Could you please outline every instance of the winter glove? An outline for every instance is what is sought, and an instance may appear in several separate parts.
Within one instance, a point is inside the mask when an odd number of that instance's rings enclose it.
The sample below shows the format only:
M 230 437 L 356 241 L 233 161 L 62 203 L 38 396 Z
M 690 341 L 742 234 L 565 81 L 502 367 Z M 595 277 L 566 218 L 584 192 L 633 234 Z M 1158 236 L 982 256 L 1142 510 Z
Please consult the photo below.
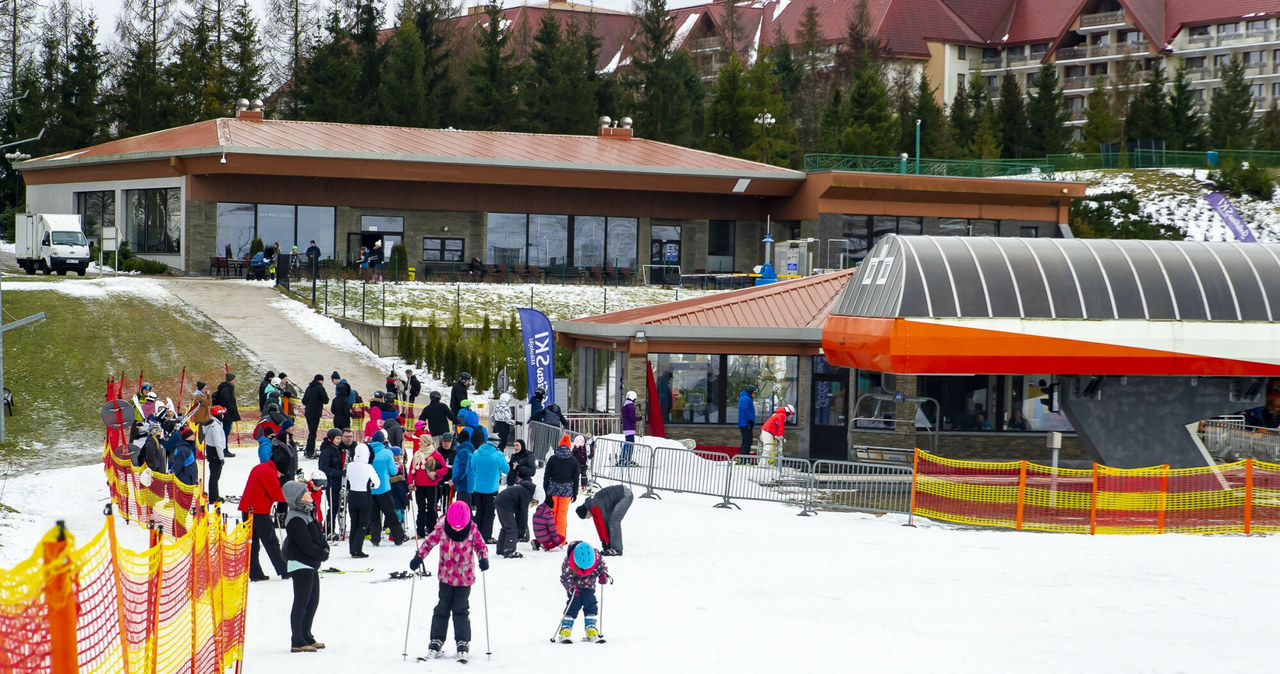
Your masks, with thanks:
M 489 567 L 489 562 L 487 557 L 480 557 L 478 561 L 479 568 L 482 572 L 486 571 Z
M 599 582 L 602 584 L 613 584 L 613 577 L 606 574 L 601 574 L 599 577 Z
M 414 555 L 409 564 L 410 570 L 416 571 L 422 566 L 423 562 L 423 558 L 419 555 Z

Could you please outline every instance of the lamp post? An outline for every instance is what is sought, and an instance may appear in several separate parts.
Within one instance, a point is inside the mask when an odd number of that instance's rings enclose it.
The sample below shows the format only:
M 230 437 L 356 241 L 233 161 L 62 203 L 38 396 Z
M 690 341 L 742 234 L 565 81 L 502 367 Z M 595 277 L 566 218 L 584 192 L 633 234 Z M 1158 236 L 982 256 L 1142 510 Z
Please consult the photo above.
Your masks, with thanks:
M 766 110 L 757 115 L 754 122 L 762 126 L 762 137 L 765 153 L 765 163 L 771 163 L 770 158 L 770 142 L 768 136 L 769 129 L 775 124 L 776 119 Z
M 920 119 L 915 119 L 915 172 L 918 176 L 920 172 L 920 143 L 921 121 Z
M 11 166 L 19 162 L 30 159 L 31 155 L 18 151 L 7 153 L 3 156 L 10 162 Z M 19 179 L 19 174 L 16 169 L 12 169 L 15 181 L 15 204 L 19 204 L 23 202 L 19 197 L 20 184 Z

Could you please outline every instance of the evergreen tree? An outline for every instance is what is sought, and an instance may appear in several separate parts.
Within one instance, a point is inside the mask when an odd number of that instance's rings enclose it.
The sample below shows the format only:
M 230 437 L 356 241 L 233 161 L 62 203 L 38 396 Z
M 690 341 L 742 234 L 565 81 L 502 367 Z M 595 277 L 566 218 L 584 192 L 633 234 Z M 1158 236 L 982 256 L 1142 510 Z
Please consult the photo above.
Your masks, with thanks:
M 597 115 L 594 69 L 598 53 L 598 38 L 589 32 L 583 32 L 576 23 L 571 23 L 564 32 L 553 12 L 547 12 L 542 17 L 530 54 L 531 64 L 526 86 L 522 88 L 532 129 L 539 132 L 583 134 L 593 132 Z
M 425 0 L 417 4 L 414 11 L 416 27 L 423 46 L 424 61 L 423 72 L 424 103 L 423 126 L 431 128 L 450 125 L 454 119 L 454 101 L 456 89 L 449 77 L 449 69 L 453 52 L 446 40 L 444 22 L 452 16 L 453 9 L 448 0 Z
M 637 111 L 637 124 L 645 136 L 657 141 L 692 146 L 700 131 L 705 90 L 687 52 L 673 48 L 676 27 L 672 16 L 668 13 L 665 0 L 639 0 L 638 32 L 633 60 L 638 77 L 641 94 Z
M 391 40 L 390 50 L 381 75 L 382 89 L 379 93 L 379 119 L 384 124 L 399 126 L 425 126 L 426 94 L 424 81 L 426 56 L 416 23 L 411 15 L 403 14 Z
M 926 73 L 922 73 L 917 88 L 914 107 L 911 114 L 914 126 L 914 120 L 919 120 L 920 156 L 935 158 L 948 156 L 943 152 L 945 143 L 949 138 L 950 133 L 945 115 L 935 99 L 935 92 Z
M 57 94 L 59 113 L 57 123 L 51 135 L 51 144 L 60 149 L 73 149 L 87 147 L 105 140 L 105 121 L 101 105 L 102 88 L 108 67 L 108 54 L 97 47 L 97 24 L 92 14 L 82 13 L 74 19 L 72 39 L 65 64 L 58 83 Z
M 169 107 L 169 124 L 175 126 L 202 120 L 226 116 L 231 108 L 232 100 L 228 91 L 228 79 L 223 63 L 223 55 L 216 39 L 216 8 L 212 8 L 207 0 L 198 0 L 191 6 L 192 14 L 179 24 L 180 37 L 178 42 L 176 59 L 165 69 L 165 78 L 170 85 Z
M 911 66 L 903 64 L 894 69 L 891 85 L 888 90 L 891 106 L 899 126 L 898 141 L 896 150 L 900 153 L 904 152 L 911 156 L 915 155 L 914 147 L 915 119 L 913 115 L 917 85 L 915 81 Z
M 955 157 L 960 158 L 966 155 L 976 130 L 978 121 L 972 108 L 966 88 L 957 90 L 949 110 L 949 117 L 952 141 L 957 153 Z
M 297 79 L 292 95 L 300 119 L 315 121 L 344 122 L 353 119 L 351 93 L 354 89 L 358 76 L 350 35 L 343 25 L 340 12 L 334 11 L 329 14 L 325 29 L 326 33 L 311 49 L 297 71 Z
M 793 103 L 802 83 L 804 75 L 801 65 L 796 61 L 791 47 L 785 40 L 779 28 L 774 38 L 774 44 L 768 50 L 767 60 L 769 64 L 771 73 L 777 80 L 780 92 L 789 106 Z
M 315 45 L 324 39 L 322 31 L 317 31 L 318 13 L 315 0 L 267 0 L 266 8 L 265 41 L 275 57 L 271 70 L 273 83 L 283 87 L 280 106 L 287 117 L 295 118 L 301 115 L 297 93 L 300 85 L 300 72 L 304 66 L 304 61 L 317 49 Z M 328 22 L 335 20 L 331 14 L 326 16 Z M 336 20 L 342 25 L 340 15 Z M 245 95 L 237 93 L 241 98 Z
M 1254 138 L 1254 148 L 1258 150 L 1271 151 L 1280 151 L 1280 109 L 1274 99 L 1269 107 L 1259 120 Z
M 1139 94 L 1130 101 L 1125 121 L 1125 137 L 1130 140 L 1153 141 L 1168 141 L 1172 124 L 1169 102 L 1165 91 L 1166 79 L 1161 66 L 1156 62 L 1149 72 L 1143 88 Z
M 974 159 L 981 159 L 985 160 L 998 159 L 1002 156 L 1002 151 L 996 130 L 997 121 L 994 114 L 988 113 L 980 116 L 974 134 L 967 151 L 968 156 Z
M 1168 99 L 1170 115 L 1169 140 L 1166 147 L 1171 150 L 1205 150 L 1205 139 L 1201 117 L 1190 84 L 1184 59 L 1177 67 Z
M 868 59 L 863 61 L 862 67 L 857 70 L 842 112 L 846 124 L 839 138 L 839 151 L 843 153 L 865 155 L 883 155 L 892 154 L 897 145 L 900 131 L 884 86 L 879 77 L 879 66 L 877 62 Z
M 821 57 L 819 45 L 820 33 L 819 13 L 816 4 L 810 4 L 805 9 L 801 23 L 792 37 L 797 46 L 797 60 L 801 73 L 801 82 L 793 100 L 793 111 L 797 127 L 797 140 L 801 153 L 820 151 L 823 142 L 822 115 L 831 93 L 830 79 L 821 67 Z
M 1221 75 L 1222 86 L 1214 95 L 1210 104 L 1209 117 L 1209 136 L 1212 147 L 1218 149 L 1246 149 L 1252 145 L 1252 126 L 1251 122 L 1254 103 L 1250 88 L 1245 80 L 1243 63 L 1238 53 L 1233 52 Z
M 821 57 L 819 41 L 821 37 L 821 27 L 819 11 L 816 4 L 806 6 L 800 26 L 796 30 L 794 37 L 799 49 L 799 61 L 801 69 L 806 75 L 810 75 L 818 71 L 821 65 Z
M 502 30 L 501 6 L 492 2 L 484 8 L 488 20 L 476 37 L 479 50 L 466 68 L 472 88 L 467 100 L 465 117 L 467 128 L 479 130 L 500 130 L 512 128 L 518 125 L 511 102 L 514 86 L 513 72 L 511 64 L 512 58 L 508 45 L 512 34 Z
M 121 61 L 110 101 L 117 135 L 121 137 L 137 135 L 166 128 L 169 124 L 168 113 L 172 93 L 163 73 L 174 39 L 173 0 L 126 0 L 117 26 L 121 49 Z
M 824 153 L 833 153 L 840 152 L 839 140 L 847 123 L 845 115 L 846 109 L 843 103 L 843 91 L 837 87 L 832 87 L 830 95 L 820 115 L 819 135 L 817 141 L 817 150 Z
M 743 156 L 744 150 L 753 141 L 751 129 L 754 117 L 747 105 L 747 90 L 742 66 L 735 52 L 730 52 L 727 62 L 721 67 L 711 91 L 711 98 L 706 108 L 705 135 L 704 147 L 709 151 L 732 156 Z
M 756 64 L 746 72 L 747 116 L 751 118 L 751 144 L 744 149 L 744 156 L 753 160 L 776 165 L 794 167 L 803 161 L 796 144 L 797 136 L 789 105 L 783 94 L 780 80 L 767 60 L 757 60 Z M 758 117 L 766 112 L 775 119 L 772 127 L 754 123 Z
M 365 0 L 357 6 L 355 15 L 356 19 L 352 39 L 358 66 L 358 74 L 354 89 L 351 94 L 356 104 L 351 111 L 351 115 L 346 121 L 360 123 L 378 123 L 379 104 L 378 97 L 381 73 L 387 52 L 386 46 L 382 43 L 379 36 L 383 19 L 383 13 L 380 5 L 372 0 Z
M 1093 90 L 1086 99 L 1086 109 L 1085 122 L 1082 130 L 1083 136 L 1083 153 L 1101 153 L 1105 146 L 1119 141 L 1122 130 L 1121 122 L 1116 115 L 1103 78 L 1099 76 Z
M 1027 112 L 1016 76 L 1009 71 L 1002 76 L 1000 91 L 1000 99 L 996 112 L 996 117 L 1002 158 L 1020 158 L 1028 155 L 1029 136 Z
M 857 0 L 853 15 L 847 28 L 845 42 L 836 55 L 835 68 L 842 81 L 850 81 L 857 78 L 864 65 L 874 64 L 878 76 L 878 71 L 884 51 L 880 38 L 875 35 L 875 29 L 872 23 L 867 0 Z
M 65 68 L 61 59 L 60 46 L 53 35 L 47 34 L 43 37 L 39 50 L 23 61 L 18 74 L 16 84 L 20 92 L 25 92 L 27 96 L 15 102 L 12 123 L 15 137 L 19 139 L 32 138 L 44 132 L 46 137 L 22 145 L 23 152 L 35 156 L 41 156 L 56 150 L 69 149 L 53 146 L 55 140 L 49 132 L 55 129 L 60 119 L 59 101 L 56 92 L 61 84 L 60 78 Z
M 258 23 L 253 14 L 248 0 L 240 0 L 234 7 L 228 30 L 228 37 L 223 54 L 229 104 L 240 98 L 252 100 L 262 98 L 266 90 L 265 78 L 267 69 L 262 57 L 262 44 L 259 36 Z
M 1034 79 L 1027 106 L 1027 113 L 1029 133 L 1027 144 L 1026 156 L 1038 157 L 1065 152 L 1069 135 L 1065 126 L 1071 114 L 1066 107 L 1055 67 L 1046 63 L 1037 73 Z

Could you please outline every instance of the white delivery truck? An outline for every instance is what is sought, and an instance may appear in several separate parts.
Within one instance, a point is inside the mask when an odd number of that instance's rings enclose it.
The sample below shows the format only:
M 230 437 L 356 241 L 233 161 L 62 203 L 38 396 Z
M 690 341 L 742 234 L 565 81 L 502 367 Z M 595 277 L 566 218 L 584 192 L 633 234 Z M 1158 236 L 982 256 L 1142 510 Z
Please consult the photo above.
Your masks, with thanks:
M 29 274 L 33 274 L 38 270 L 48 274 L 52 272 L 64 275 L 70 270 L 76 271 L 80 276 L 84 276 L 89 263 L 89 246 L 81 228 L 81 216 L 74 214 L 16 214 L 16 257 L 18 265 Z

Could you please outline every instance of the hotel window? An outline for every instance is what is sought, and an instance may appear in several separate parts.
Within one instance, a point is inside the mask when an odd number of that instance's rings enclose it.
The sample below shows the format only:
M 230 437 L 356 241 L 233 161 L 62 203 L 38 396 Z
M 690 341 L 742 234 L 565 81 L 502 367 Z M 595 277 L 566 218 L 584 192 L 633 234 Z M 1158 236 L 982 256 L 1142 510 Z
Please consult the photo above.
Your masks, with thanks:
M 1251 95 L 1255 101 L 1259 101 L 1265 98 L 1264 88 L 1262 84 L 1250 85 Z
M 127 240 L 133 252 L 153 254 L 179 254 L 182 229 L 182 200 L 180 187 L 155 189 L 129 190 L 125 191 Z
M 458 238 L 423 237 L 422 261 L 427 262 L 436 261 L 440 262 L 449 261 L 465 262 L 464 251 L 464 239 Z
M 962 61 L 967 60 L 967 47 L 964 45 L 957 45 L 957 59 Z
M 1048 51 L 1049 43 L 1038 43 L 1030 46 L 1030 56 L 1034 58 L 1043 56 Z
M 729 272 L 734 271 L 735 239 L 736 222 L 727 220 L 709 220 L 708 229 L 707 270 L 714 272 Z
M 1007 50 L 1008 57 L 1010 61 L 1018 61 L 1025 60 L 1026 56 L 1026 47 L 1023 45 L 1009 47 Z
M 1191 57 L 1186 59 L 1186 67 L 1189 69 L 1197 69 L 1205 67 L 1205 57 L 1201 56 L 1202 57 Z
M 115 205 L 115 193 L 112 189 L 104 191 L 80 192 L 75 193 L 75 212 L 81 215 L 84 225 L 84 231 L 89 238 L 97 239 L 100 235 L 102 227 L 114 227 L 116 218 Z
M 1268 19 L 1259 19 L 1257 20 L 1249 20 L 1246 24 L 1246 30 L 1250 32 L 1255 31 L 1265 31 L 1268 27 Z
M 1272 83 L 1272 90 L 1271 94 L 1273 98 L 1280 98 L 1280 83 Z
M 1027 73 L 1025 76 L 1025 82 L 1024 91 L 1029 92 L 1035 88 L 1035 81 L 1036 73 Z
M 1239 23 L 1225 23 L 1217 25 L 1217 31 L 1218 35 L 1235 34 L 1239 32 Z
M 1263 51 L 1247 51 L 1242 53 L 1242 57 L 1244 65 L 1258 65 L 1263 63 L 1265 52 Z
M 1194 26 L 1189 29 L 1188 36 L 1192 39 L 1199 37 L 1208 37 L 1210 34 L 1210 26 Z

